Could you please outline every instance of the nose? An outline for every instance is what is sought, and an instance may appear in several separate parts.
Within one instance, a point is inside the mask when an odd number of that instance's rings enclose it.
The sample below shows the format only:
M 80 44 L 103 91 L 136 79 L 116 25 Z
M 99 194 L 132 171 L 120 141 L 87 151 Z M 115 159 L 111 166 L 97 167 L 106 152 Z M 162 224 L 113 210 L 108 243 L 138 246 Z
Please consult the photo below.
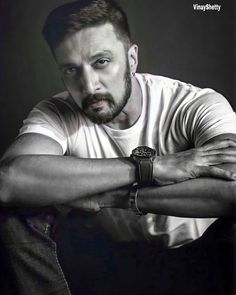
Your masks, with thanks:
M 83 95 L 87 95 L 94 94 L 95 92 L 99 90 L 98 79 L 98 75 L 95 70 L 90 67 L 85 67 L 82 72 L 81 77 L 81 88 Z

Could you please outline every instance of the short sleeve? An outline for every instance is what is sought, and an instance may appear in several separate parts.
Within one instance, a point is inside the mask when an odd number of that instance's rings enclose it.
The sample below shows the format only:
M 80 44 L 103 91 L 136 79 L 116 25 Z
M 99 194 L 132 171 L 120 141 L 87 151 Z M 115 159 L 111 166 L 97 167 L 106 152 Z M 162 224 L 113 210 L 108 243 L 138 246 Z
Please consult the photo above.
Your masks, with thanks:
M 188 106 L 186 115 L 187 121 L 186 125 L 187 131 L 195 146 L 197 147 L 202 145 L 209 140 L 214 137 L 222 134 L 231 133 L 236 134 L 236 115 L 229 103 L 223 96 L 216 92 L 212 92 L 210 93 L 204 94 L 193 100 Z
M 57 106 L 58 99 L 52 99 L 54 98 L 48 100 L 44 100 L 39 103 L 32 109 L 27 118 L 23 121 L 23 125 L 19 132 L 19 136 L 26 133 L 36 133 L 48 136 L 58 142 L 61 146 L 63 150 L 63 153 L 65 153 L 67 149 L 67 138 L 64 126 L 64 120 Z

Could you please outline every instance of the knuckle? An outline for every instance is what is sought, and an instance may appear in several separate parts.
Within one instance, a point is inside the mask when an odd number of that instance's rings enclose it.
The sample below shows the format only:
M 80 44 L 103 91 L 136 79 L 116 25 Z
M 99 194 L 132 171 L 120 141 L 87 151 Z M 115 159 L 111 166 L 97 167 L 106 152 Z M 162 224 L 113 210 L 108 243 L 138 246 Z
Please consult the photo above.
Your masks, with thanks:
M 232 175 L 233 174 L 229 171 L 224 171 L 224 175 L 227 177 L 231 177 Z
M 203 150 L 205 151 L 201 154 L 205 156 L 210 156 L 212 153 L 212 151 L 210 150 Z
M 203 176 L 206 174 L 207 170 L 208 167 L 204 166 L 197 166 L 194 171 L 196 177 Z
M 201 155 L 201 151 L 198 150 L 200 149 L 193 149 L 192 151 L 191 158 L 193 161 L 197 161 Z
M 224 141 L 226 142 L 228 146 L 235 145 L 236 141 L 232 139 L 228 138 Z
M 207 170 L 209 174 L 215 174 L 216 172 L 216 171 L 215 167 L 213 167 L 209 166 L 208 168 L 207 166 Z
M 223 161 L 227 160 L 228 158 L 229 157 L 225 154 L 217 154 L 216 157 L 216 159 L 222 162 Z
M 209 175 L 214 176 L 220 175 L 219 174 L 219 170 L 217 168 L 210 166 L 209 168 L 208 166 Z
M 207 145 L 197 148 L 194 149 L 201 153 L 204 151 L 205 151 L 205 149 Z
M 233 176 L 233 173 L 232 172 L 227 170 L 223 170 L 226 176 L 231 177 Z
M 191 171 L 190 176 L 191 180 L 192 179 L 196 178 L 200 176 L 200 170 L 197 166 L 195 169 Z

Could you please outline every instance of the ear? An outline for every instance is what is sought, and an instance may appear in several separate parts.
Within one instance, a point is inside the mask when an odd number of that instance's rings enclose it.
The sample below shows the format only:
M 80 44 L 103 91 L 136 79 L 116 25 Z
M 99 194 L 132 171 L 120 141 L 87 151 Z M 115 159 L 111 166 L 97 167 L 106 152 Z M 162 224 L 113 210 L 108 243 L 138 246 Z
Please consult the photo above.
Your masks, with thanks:
M 138 46 L 136 44 L 132 44 L 128 51 L 128 58 L 130 67 L 130 71 L 132 76 L 134 75 L 137 69 L 138 63 Z

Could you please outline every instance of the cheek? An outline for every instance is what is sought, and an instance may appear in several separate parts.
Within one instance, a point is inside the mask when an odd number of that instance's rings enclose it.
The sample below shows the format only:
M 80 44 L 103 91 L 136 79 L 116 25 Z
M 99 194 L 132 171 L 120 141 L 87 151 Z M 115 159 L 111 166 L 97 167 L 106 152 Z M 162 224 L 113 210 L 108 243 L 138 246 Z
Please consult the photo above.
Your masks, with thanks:
M 63 79 L 64 83 L 64 85 L 65 85 L 67 89 L 73 97 L 77 97 L 80 96 L 80 88 L 78 83 L 79 82 L 72 79 Z
M 70 79 L 63 79 L 64 84 L 66 88 L 72 97 L 79 107 L 83 106 L 82 105 L 82 103 L 80 97 L 81 97 L 78 85 L 79 84 L 74 81 Z
M 108 85 L 118 91 L 120 91 L 120 89 L 119 88 L 124 85 L 124 79 L 125 71 L 124 67 L 118 66 L 120 65 L 116 65 L 112 67 L 113 68 L 108 71 L 110 72 L 105 73 L 102 78 L 104 80 L 102 81 L 107 81 L 107 85 Z

